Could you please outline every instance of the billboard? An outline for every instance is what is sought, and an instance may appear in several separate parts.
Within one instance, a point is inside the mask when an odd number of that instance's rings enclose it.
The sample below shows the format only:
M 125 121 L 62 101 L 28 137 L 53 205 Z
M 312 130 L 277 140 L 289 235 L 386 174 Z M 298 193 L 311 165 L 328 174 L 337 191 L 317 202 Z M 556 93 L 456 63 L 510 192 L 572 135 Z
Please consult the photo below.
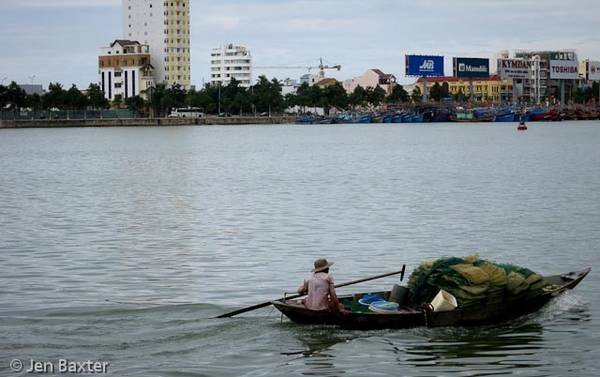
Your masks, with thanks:
M 527 79 L 531 78 L 531 74 L 532 62 L 528 60 L 522 59 L 517 59 L 499 58 L 498 61 L 498 73 L 502 80 L 509 79 Z
M 565 80 L 575 80 L 579 79 L 579 65 L 577 61 L 562 60 L 550 60 L 550 79 Z
M 600 62 L 595 61 L 591 61 L 587 63 L 589 64 L 588 71 L 588 79 L 591 80 L 596 81 L 600 81 Z
M 435 77 L 444 76 L 444 56 L 434 56 L 412 55 L 406 55 L 406 76 L 429 77 Z
M 453 63 L 454 76 L 461 78 L 474 78 L 489 77 L 490 73 L 490 68 L 489 59 L 475 58 L 454 58 Z

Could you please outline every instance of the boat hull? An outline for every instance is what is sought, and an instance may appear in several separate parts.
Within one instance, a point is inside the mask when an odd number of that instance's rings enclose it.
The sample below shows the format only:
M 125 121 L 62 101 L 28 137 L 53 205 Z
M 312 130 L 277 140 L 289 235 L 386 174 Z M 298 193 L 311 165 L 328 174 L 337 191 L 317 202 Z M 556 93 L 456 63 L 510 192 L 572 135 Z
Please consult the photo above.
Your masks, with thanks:
M 455 116 L 450 116 L 449 118 L 450 122 L 465 123 L 474 123 L 487 122 L 491 122 L 493 121 L 495 117 L 493 116 L 484 116 L 476 118 L 459 118 Z
M 560 275 L 544 277 L 548 283 L 553 284 L 554 288 L 534 296 L 520 296 L 495 304 L 488 304 L 484 306 L 477 306 L 445 312 L 434 312 L 426 307 L 417 307 L 409 305 L 402 305 L 400 310 L 388 313 L 342 311 L 343 312 L 321 311 L 314 311 L 306 309 L 299 300 L 277 301 L 271 302 L 275 307 L 291 320 L 299 324 L 306 324 L 333 325 L 348 329 L 364 330 L 379 329 L 395 329 L 419 327 L 466 326 L 476 326 L 502 323 L 537 311 L 555 297 L 570 289 L 574 288 L 591 270 L 587 269 L 581 271 Z M 367 293 L 361 293 L 356 295 L 340 296 L 340 301 L 356 300 Z M 390 292 L 377 292 L 382 296 L 389 297 Z
M 496 115 L 494 122 L 513 122 L 517 120 L 517 115 L 513 113 L 507 113 L 509 114 L 504 114 Z

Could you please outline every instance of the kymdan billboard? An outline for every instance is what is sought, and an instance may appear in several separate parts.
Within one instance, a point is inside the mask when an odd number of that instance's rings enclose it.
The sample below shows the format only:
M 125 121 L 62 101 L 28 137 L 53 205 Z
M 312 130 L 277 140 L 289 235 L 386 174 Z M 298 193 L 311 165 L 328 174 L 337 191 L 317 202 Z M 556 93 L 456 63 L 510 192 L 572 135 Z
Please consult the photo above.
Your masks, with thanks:
M 498 73 L 502 80 L 509 79 L 526 79 L 531 78 L 531 72 L 532 62 L 528 60 L 522 59 L 517 59 L 499 58 L 498 61 Z
M 406 55 L 406 76 L 429 77 L 435 77 L 444 76 L 444 56 L 434 56 L 412 55 Z
M 598 81 L 600 81 L 600 62 L 595 61 L 591 61 L 587 64 L 589 64 L 588 69 L 588 76 L 589 80 Z
M 453 62 L 453 66 L 454 76 L 461 78 L 477 78 L 488 77 L 490 73 L 490 68 L 489 59 L 475 58 L 454 58 Z
M 569 80 L 575 80 L 579 79 L 579 71 L 578 62 L 573 60 L 550 60 L 550 79 Z

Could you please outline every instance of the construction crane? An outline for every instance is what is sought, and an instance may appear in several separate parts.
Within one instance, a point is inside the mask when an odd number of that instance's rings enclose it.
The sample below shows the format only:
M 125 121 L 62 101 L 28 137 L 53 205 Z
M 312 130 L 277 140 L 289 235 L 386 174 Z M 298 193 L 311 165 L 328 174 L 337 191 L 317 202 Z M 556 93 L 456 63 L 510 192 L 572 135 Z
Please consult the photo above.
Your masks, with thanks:
M 319 69 L 319 78 L 321 79 L 325 78 L 325 70 L 334 69 L 340 71 L 342 67 L 340 64 L 334 65 L 324 65 L 321 57 L 319 61 L 321 63 L 317 66 L 257 66 L 253 68 L 260 69 L 307 69 L 309 72 L 314 69 Z

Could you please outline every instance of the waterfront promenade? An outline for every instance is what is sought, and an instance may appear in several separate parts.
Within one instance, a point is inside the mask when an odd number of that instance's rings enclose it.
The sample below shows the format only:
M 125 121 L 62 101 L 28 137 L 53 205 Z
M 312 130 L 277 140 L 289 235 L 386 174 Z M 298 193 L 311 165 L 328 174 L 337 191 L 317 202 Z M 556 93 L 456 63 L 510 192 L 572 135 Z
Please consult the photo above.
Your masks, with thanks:
M 134 118 L 112 119 L 60 119 L 52 120 L 44 119 L 22 120 L 0 120 L 0 129 L 21 128 L 54 128 L 77 127 L 147 127 L 158 126 L 221 125 L 279 124 L 289 124 L 295 122 L 295 116 L 289 116 L 258 117 L 248 116 L 236 116 L 226 117 L 209 116 L 200 118 Z

